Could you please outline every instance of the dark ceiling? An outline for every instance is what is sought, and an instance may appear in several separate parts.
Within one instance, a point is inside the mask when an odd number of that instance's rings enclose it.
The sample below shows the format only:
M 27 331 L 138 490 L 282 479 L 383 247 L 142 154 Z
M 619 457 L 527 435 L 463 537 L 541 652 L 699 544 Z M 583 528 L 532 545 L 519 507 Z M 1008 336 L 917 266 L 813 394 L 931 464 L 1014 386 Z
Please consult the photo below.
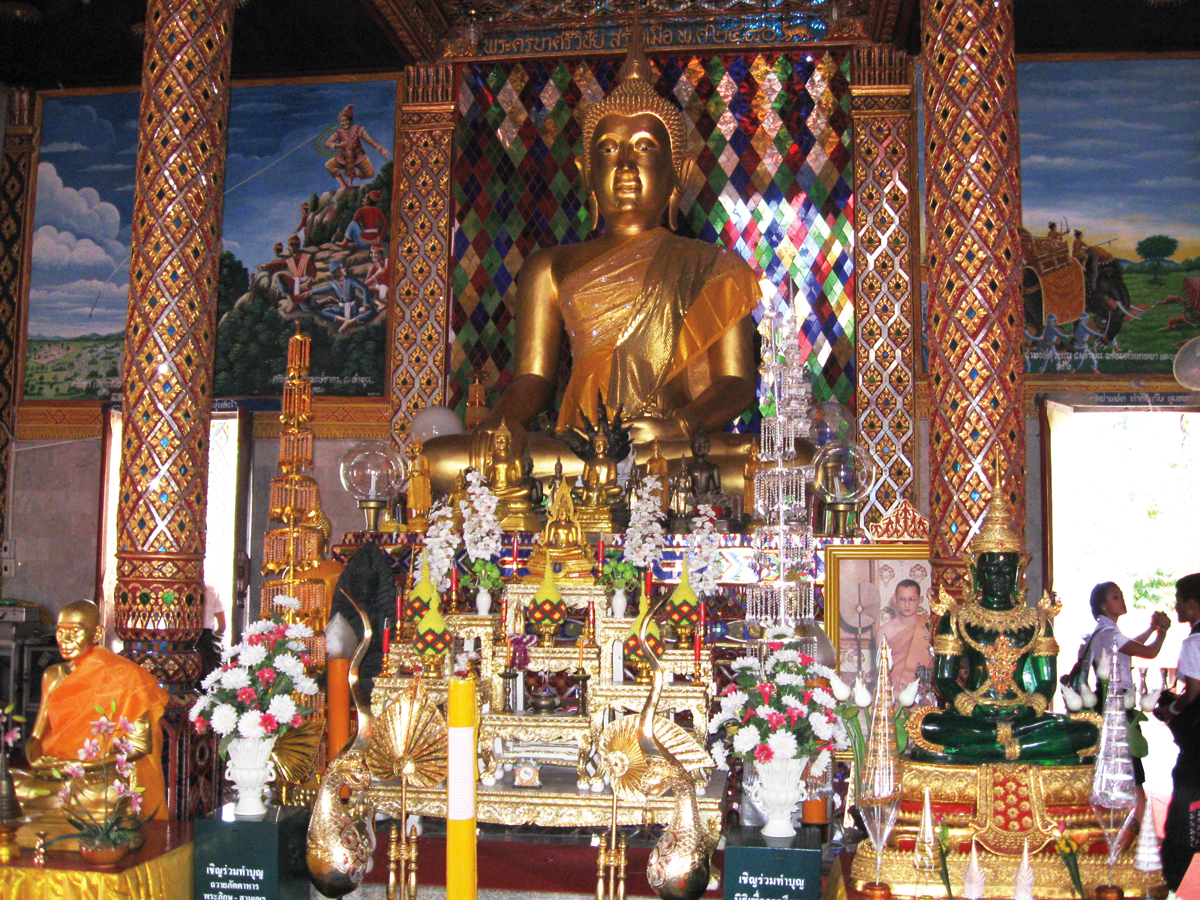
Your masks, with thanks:
M 235 13 L 232 74 L 237 79 L 398 71 L 412 60 L 399 38 L 389 35 L 367 0 L 250 0 Z M 141 40 L 131 28 L 144 17 L 145 0 L 24 0 L 24 5 L 39 9 L 41 21 L 33 24 L 0 16 L 0 83 L 44 88 L 136 85 L 140 80 Z M 1200 52 L 1200 0 L 1157 2 L 1149 0 L 1014 0 L 1017 51 L 1021 54 L 1098 52 L 1117 53 Z M 896 24 L 911 53 L 919 51 L 919 0 L 886 0 L 902 8 Z
M 412 61 L 398 40 L 391 38 L 363 0 L 253 0 L 235 11 L 232 69 L 236 79 L 397 71 Z M 40 88 L 58 88 L 139 85 L 143 41 L 131 28 L 144 19 L 146 0 L 23 0 L 41 11 L 41 21 L 35 25 L 0 17 L 0 83 Z

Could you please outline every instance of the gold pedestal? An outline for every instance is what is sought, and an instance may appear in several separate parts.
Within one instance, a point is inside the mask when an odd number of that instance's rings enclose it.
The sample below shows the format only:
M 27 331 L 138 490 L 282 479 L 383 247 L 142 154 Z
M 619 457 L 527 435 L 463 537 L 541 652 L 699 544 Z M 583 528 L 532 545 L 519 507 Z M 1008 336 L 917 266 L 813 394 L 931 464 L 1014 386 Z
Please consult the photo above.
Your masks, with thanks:
M 949 827 L 951 850 L 948 861 L 951 884 L 961 884 L 974 840 L 988 885 L 1012 887 L 1019 867 L 1024 846 L 1028 842 L 1039 900 L 1067 900 L 1073 896 L 1069 873 L 1052 848 L 1054 827 L 1060 822 L 1082 848 L 1078 858 L 1083 885 L 1109 884 L 1106 855 L 1086 852 L 1087 847 L 1104 847 L 1102 832 L 1089 805 L 1092 766 L 1044 766 L 1010 763 L 969 766 L 902 761 L 900 807 L 896 825 L 883 851 L 879 882 L 888 884 L 894 899 L 939 896 L 943 893 L 937 868 L 923 871 L 914 867 L 914 851 L 918 834 L 925 788 L 929 787 L 932 813 Z M 1146 875 L 1133 868 L 1135 839 L 1114 865 L 1112 882 L 1141 897 Z M 851 888 L 860 892 L 877 879 L 874 848 L 864 842 L 851 867 Z M 1149 879 L 1152 892 L 1162 885 L 1161 872 L 1153 872 Z

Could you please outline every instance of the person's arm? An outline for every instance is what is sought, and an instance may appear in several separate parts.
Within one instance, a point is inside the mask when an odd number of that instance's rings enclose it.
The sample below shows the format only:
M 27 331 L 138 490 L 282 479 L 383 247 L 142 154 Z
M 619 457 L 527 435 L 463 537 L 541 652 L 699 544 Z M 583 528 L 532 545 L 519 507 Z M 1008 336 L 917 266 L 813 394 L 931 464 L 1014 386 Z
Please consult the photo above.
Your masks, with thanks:
M 1165 613 L 1155 612 L 1152 618 L 1151 626 L 1135 638 L 1129 640 L 1119 648 L 1119 652 L 1131 657 L 1150 659 L 1156 658 L 1164 643 L 1166 630 L 1169 625 L 1169 618 Z
M 391 155 L 388 150 L 372 138 L 364 127 L 360 134 L 363 141 L 372 147 L 386 159 L 391 159 Z
M 1184 690 L 1176 700 L 1171 703 L 1167 710 L 1171 716 L 1176 716 L 1183 712 L 1200 694 L 1200 679 L 1185 676 L 1181 679 L 1184 683 Z

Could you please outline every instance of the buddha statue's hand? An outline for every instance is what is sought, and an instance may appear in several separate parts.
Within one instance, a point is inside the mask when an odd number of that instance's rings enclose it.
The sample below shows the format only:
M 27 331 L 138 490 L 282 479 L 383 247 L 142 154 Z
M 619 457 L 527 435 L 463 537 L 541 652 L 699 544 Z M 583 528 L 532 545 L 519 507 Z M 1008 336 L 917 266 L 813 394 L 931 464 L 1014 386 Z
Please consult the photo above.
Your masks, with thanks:
M 691 435 L 691 425 L 680 412 L 663 416 L 651 416 L 645 415 L 634 417 L 625 423 L 629 428 L 632 441 L 636 445 L 648 445 L 655 439 L 662 441 L 687 441 Z
M 962 716 L 972 716 L 974 710 L 979 703 L 972 695 L 965 691 L 963 691 L 954 698 L 953 705 L 954 709 Z
M 1049 702 L 1043 694 L 1037 692 L 1033 692 L 1026 695 L 1024 701 L 1026 706 L 1030 707 L 1033 711 L 1035 717 L 1041 716 L 1048 708 Z

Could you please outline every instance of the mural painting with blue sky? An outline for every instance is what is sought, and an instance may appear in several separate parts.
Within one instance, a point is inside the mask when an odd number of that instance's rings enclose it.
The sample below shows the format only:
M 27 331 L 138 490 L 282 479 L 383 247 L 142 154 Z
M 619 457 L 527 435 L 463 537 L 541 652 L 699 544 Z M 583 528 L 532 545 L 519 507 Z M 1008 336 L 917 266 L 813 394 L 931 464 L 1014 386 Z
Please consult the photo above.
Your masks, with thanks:
M 1113 59 L 1020 63 L 1018 75 L 1023 220 L 1028 233 L 1024 278 L 1028 372 L 1066 375 L 1168 373 L 1179 346 L 1200 334 L 1200 59 Z
M 232 92 L 228 136 L 215 391 L 217 396 L 262 396 L 281 392 L 287 340 L 299 324 L 313 339 L 314 392 L 364 396 L 382 394 L 386 353 L 386 298 L 382 287 L 369 310 L 358 296 L 354 311 L 329 292 L 323 300 L 300 303 L 275 289 L 283 260 L 276 246 L 298 234 L 314 267 L 314 295 L 340 266 L 361 283 L 371 267 L 367 245 L 342 246 L 347 226 L 372 190 L 381 198 L 372 203 L 390 215 L 396 80 L 236 86 Z M 49 96 L 43 101 L 30 288 L 24 396 L 29 399 L 96 399 L 119 393 L 129 282 L 129 254 L 136 148 L 137 92 Z M 342 188 L 326 165 L 337 152 L 328 145 L 347 104 L 353 104 L 354 120 L 383 152 L 364 142 L 369 172 L 361 170 Z M 311 206 L 302 224 L 301 203 Z

